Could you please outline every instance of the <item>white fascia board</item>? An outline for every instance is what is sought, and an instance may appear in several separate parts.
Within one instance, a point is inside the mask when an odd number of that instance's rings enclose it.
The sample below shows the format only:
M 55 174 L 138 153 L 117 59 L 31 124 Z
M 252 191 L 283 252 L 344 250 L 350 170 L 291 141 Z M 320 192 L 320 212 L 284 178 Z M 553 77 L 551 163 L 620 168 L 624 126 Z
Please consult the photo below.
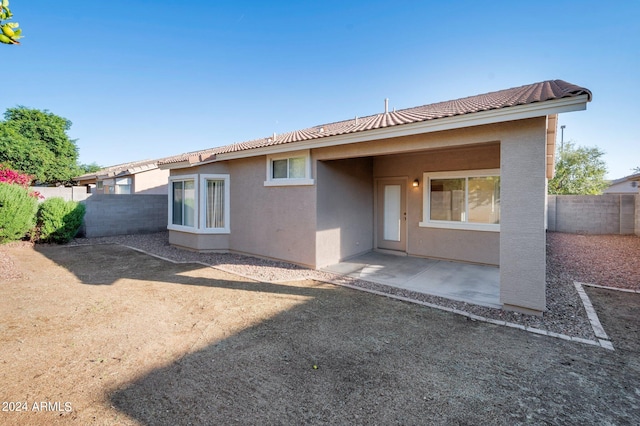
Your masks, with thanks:
M 301 150 L 319 148 L 363 142 L 450 130 L 497 123 L 539 117 L 567 112 L 585 110 L 588 99 L 588 94 L 578 96 L 534 103 L 449 117 L 390 127 L 309 140 L 234 152 L 218 154 L 215 160 L 198 163 L 177 166 L 171 168 L 180 168 L 197 166 L 214 162 Z

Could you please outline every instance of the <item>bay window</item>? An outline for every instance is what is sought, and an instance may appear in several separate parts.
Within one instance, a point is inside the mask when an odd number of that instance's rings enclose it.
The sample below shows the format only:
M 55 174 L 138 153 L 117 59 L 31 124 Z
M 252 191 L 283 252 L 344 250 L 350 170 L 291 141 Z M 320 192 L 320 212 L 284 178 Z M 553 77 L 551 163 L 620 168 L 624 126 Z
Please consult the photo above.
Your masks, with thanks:
M 196 196 L 196 185 L 195 176 L 189 175 L 187 176 L 179 176 L 171 177 L 169 181 L 170 185 L 169 222 L 169 229 L 183 230 L 191 228 L 196 228 L 196 207 L 197 203 Z
M 229 175 L 219 174 L 208 174 L 201 176 L 201 180 L 202 194 L 201 192 L 202 208 L 201 217 L 203 221 L 201 227 L 204 232 L 211 233 L 230 233 L 229 221 L 230 217 L 229 199 L 230 195 L 229 186 Z
M 230 190 L 228 174 L 195 174 L 191 175 L 178 175 L 169 177 L 169 220 L 168 229 L 194 233 L 222 234 L 230 232 Z

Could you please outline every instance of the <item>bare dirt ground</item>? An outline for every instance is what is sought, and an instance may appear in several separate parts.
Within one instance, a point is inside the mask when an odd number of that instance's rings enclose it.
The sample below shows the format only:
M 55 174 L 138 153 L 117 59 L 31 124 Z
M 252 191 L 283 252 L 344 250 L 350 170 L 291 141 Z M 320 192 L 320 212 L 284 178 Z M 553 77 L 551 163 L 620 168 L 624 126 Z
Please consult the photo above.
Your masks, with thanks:
M 173 264 L 117 245 L 71 246 L 35 246 L 17 244 L 0 250 L 2 265 L 12 262 L 18 272 L 0 282 L 0 425 L 93 424 L 106 425 L 251 424 L 640 424 L 640 295 L 591 288 L 587 290 L 616 351 L 468 320 L 462 316 L 310 280 L 275 284 L 257 282 L 197 264 Z

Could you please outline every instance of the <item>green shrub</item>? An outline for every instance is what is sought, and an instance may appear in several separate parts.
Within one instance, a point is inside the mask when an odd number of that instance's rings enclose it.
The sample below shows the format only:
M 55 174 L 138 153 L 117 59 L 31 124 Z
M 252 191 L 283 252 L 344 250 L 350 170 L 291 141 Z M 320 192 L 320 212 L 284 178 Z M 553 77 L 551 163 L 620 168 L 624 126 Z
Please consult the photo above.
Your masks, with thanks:
M 37 209 L 38 207 L 37 199 L 29 194 L 28 190 L 18 185 L 0 182 L 0 244 L 12 241 L 18 240 L 26 235 L 28 231 L 32 229 L 35 223 Z
M 65 201 L 61 198 L 55 197 L 46 200 L 40 204 L 38 211 L 38 240 L 42 242 L 46 242 L 65 243 L 71 240 L 77 233 L 82 223 L 86 209 L 84 205 L 74 201 Z

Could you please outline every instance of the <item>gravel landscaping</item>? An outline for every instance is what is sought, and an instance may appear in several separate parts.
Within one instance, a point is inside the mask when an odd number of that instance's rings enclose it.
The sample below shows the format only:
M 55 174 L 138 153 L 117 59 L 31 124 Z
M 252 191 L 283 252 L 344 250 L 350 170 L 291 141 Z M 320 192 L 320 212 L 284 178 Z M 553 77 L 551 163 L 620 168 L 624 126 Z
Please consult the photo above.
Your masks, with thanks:
M 175 262 L 198 262 L 264 282 L 282 282 L 309 279 L 335 283 L 414 300 L 441 307 L 448 310 L 456 310 L 490 319 L 589 340 L 596 340 L 593 330 L 572 281 L 627 288 L 640 288 L 640 272 L 633 265 L 632 259 L 640 250 L 640 238 L 634 236 L 598 235 L 589 236 L 555 233 L 549 233 L 547 241 L 547 312 L 541 317 L 500 310 L 419 293 L 375 283 L 308 269 L 287 263 L 236 254 L 198 253 L 176 248 L 169 245 L 167 232 L 153 234 L 121 236 L 74 240 L 73 244 L 122 244 Z
M 548 245 L 548 255 L 552 264 L 561 265 L 562 270 L 576 281 L 610 287 L 640 291 L 640 269 L 638 265 L 638 259 L 640 255 L 640 237 L 631 235 L 582 235 L 558 233 L 549 233 L 547 237 Z

